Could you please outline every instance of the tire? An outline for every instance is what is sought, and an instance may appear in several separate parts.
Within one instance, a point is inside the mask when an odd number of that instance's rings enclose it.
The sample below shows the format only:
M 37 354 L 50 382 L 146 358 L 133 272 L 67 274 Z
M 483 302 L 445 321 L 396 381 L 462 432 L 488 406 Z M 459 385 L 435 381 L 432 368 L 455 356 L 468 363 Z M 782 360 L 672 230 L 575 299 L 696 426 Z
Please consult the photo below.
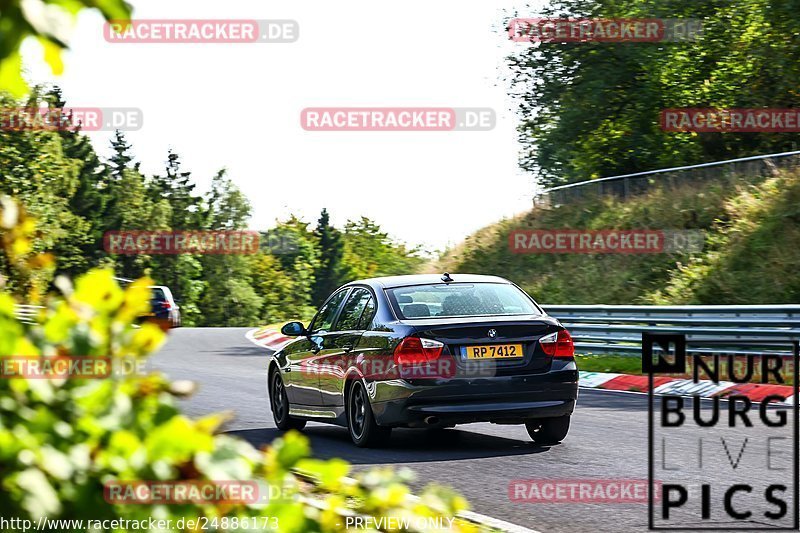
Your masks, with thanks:
M 391 428 L 382 427 L 378 425 L 374 417 L 366 390 L 361 381 L 355 383 L 349 390 L 347 400 L 347 416 L 348 430 L 353 443 L 359 447 L 375 447 L 385 443 L 391 435 Z
M 525 423 L 525 426 L 529 435 L 534 442 L 538 444 L 547 445 L 556 444 L 562 441 L 567 435 L 569 431 L 571 416 L 569 415 L 559 417 L 536 419 L 532 419 Z
M 299 430 L 303 429 L 307 421 L 289 416 L 289 403 L 285 388 L 279 371 L 275 370 L 270 374 L 269 398 L 274 420 L 277 428 L 283 431 L 294 429 Z

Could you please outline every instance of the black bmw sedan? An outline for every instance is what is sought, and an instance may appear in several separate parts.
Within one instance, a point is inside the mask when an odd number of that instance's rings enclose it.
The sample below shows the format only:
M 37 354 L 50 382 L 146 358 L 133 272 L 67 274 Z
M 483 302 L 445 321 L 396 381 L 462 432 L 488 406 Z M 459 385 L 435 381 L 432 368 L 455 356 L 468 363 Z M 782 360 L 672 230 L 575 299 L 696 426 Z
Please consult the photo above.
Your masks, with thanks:
M 302 429 L 308 421 L 327 422 L 347 427 L 356 446 L 375 446 L 387 440 L 393 427 L 440 428 L 475 422 L 525 425 L 531 438 L 539 444 L 554 444 L 566 437 L 577 398 L 578 373 L 574 359 L 574 344 L 568 331 L 516 285 L 500 277 L 472 275 L 445 275 L 396 276 L 355 281 L 338 289 L 328 298 L 308 327 L 293 321 L 282 327 L 282 334 L 297 338 L 271 357 L 267 373 L 268 392 L 275 423 L 279 429 Z

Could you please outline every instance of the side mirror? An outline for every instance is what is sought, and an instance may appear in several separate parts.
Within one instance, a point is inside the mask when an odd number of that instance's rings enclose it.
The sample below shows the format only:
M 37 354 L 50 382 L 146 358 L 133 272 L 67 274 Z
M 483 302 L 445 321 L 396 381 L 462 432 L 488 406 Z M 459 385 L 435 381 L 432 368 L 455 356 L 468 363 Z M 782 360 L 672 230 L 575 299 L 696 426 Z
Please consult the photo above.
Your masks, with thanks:
M 286 336 L 291 337 L 295 337 L 304 335 L 307 333 L 305 328 L 301 322 L 294 321 L 286 324 L 281 328 L 281 333 Z

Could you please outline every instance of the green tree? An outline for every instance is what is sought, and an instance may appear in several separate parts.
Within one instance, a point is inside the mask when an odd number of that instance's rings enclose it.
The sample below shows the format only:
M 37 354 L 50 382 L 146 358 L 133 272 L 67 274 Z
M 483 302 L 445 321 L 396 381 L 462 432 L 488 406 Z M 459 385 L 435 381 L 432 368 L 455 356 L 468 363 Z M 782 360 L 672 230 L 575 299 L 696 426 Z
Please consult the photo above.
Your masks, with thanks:
M 343 262 L 344 252 L 344 245 L 340 232 L 330 224 L 329 212 L 323 208 L 314 233 L 317 239 L 320 252 L 319 265 L 315 273 L 315 280 L 312 293 L 312 301 L 315 306 L 320 306 L 331 293 L 345 281 L 345 275 Z
M 121 131 L 117 130 L 111 142 L 112 155 L 106 163 L 109 183 L 107 194 L 106 208 L 103 214 L 103 231 L 138 230 L 164 230 L 169 229 L 171 210 L 168 199 L 159 198 L 153 199 L 148 182 L 139 169 L 140 165 L 136 162 L 132 153 L 132 148 Z M 154 257 L 145 254 L 115 255 L 113 264 L 119 276 L 127 278 L 137 278 L 154 270 Z
M 660 111 L 670 108 L 800 108 L 800 94 L 796 89 L 800 80 L 800 23 L 795 2 L 772 3 L 759 0 L 704 1 L 676 0 L 655 4 L 648 0 L 554 0 L 545 10 L 543 15 L 561 18 L 670 18 L 702 20 L 703 32 L 699 39 L 689 42 L 628 43 L 541 43 L 533 46 L 519 45 L 522 49 L 508 58 L 512 72 L 510 92 L 519 99 L 521 116 L 520 137 L 523 147 L 520 165 L 535 174 L 543 185 L 549 186 L 624 173 L 795 149 L 796 135 L 789 133 L 678 133 L 661 131 Z
M 253 279 L 253 288 L 262 301 L 262 306 L 259 313 L 259 322 L 265 324 L 269 324 L 294 318 L 303 318 L 299 313 L 295 292 L 297 288 L 295 280 L 283 270 L 280 261 L 269 252 L 260 252 L 252 259 L 251 268 Z
M 70 158 L 66 152 L 65 142 L 57 130 L 46 131 L 23 126 L 19 130 L 0 129 L 0 193 L 18 198 L 31 207 L 30 211 L 39 221 L 40 238 L 36 239 L 33 244 L 37 251 L 49 251 L 60 247 L 66 265 L 81 263 L 81 248 L 72 244 L 83 242 L 84 234 L 89 231 L 90 226 L 86 220 L 73 212 L 70 203 L 80 185 L 80 174 L 85 162 Z M 50 105 L 37 89 L 25 103 L 36 108 Z M 16 107 L 20 105 L 19 100 L 0 94 L 0 107 Z M 37 284 L 47 284 L 52 278 L 52 273 L 38 272 Z M 12 278 L 12 290 L 26 290 L 30 288 L 16 287 Z
M 191 177 L 191 172 L 183 170 L 179 155 L 170 150 L 168 156 L 164 174 L 154 176 L 148 183 L 149 194 L 153 202 L 167 201 L 171 209 L 168 224 L 169 228 L 177 230 L 186 229 L 198 229 L 202 227 L 205 215 L 201 197 L 194 194 L 195 185 Z
M 419 254 L 419 248 L 409 249 L 403 244 L 393 241 L 386 232 L 382 231 L 378 224 L 366 217 L 362 217 L 356 221 L 348 221 L 343 232 L 344 249 L 343 262 L 346 267 L 348 279 L 360 279 L 373 277 L 416 273 L 425 261 Z
M 74 276 L 100 265 L 114 268 L 124 279 L 152 275 L 156 284 L 169 286 L 180 303 L 184 325 L 235 326 L 293 318 L 309 319 L 318 303 L 347 279 L 416 271 L 421 261 L 416 250 L 395 242 L 375 223 L 365 218 L 347 224 L 343 233 L 331 226 L 327 210 L 323 212 L 315 230 L 293 215 L 262 235 L 264 249 L 256 256 L 224 255 L 108 255 L 103 248 L 103 236 L 107 231 L 136 230 L 245 230 L 252 210 L 248 199 L 221 170 L 213 179 L 209 192 L 205 196 L 196 195 L 191 173 L 183 169 L 178 155 L 170 151 L 164 173 L 147 179 L 142 173 L 123 132 L 117 131 L 111 141 L 112 155 L 108 161 L 101 161 L 86 136 L 66 119 L 63 130 L 44 131 L 30 126 L 19 131 L 0 130 L 0 193 L 18 196 L 30 203 L 32 214 L 40 220 L 41 236 L 31 241 L 37 252 L 52 252 L 58 256 L 58 271 Z M 52 281 L 56 269 L 39 269 L 31 279 L 14 272 L 6 278 L 10 289 L 20 294 L 40 294 Z M 42 105 L 66 109 L 60 89 L 35 89 L 24 103 L 36 107 Z M 20 101 L 0 95 L 0 103 L 13 107 Z M 10 270 L 5 261 L 0 267 Z
M 225 326 L 244 326 L 257 324 L 262 303 L 262 299 L 254 289 L 251 268 L 251 258 L 238 254 L 223 254 L 221 255 L 204 255 L 199 259 L 202 265 L 205 288 L 200 304 L 202 311 L 202 325 Z M 251 212 L 251 206 L 248 200 L 227 176 L 225 170 L 220 170 L 213 179 L 210 190 L 206 198 L 205 227 L 218 231 L 232 231 L 245 229 Z
M 277 226 L 270 232 L 274 242 L 278 242 L 278 249 L 272 252 L 280 263 L 282 270 L 294 281 L 296 307 L 292 312 L 292 316 L 306 318 L 313 314 L 312 294 L 315 286 L 316 274 L 320 264 L 320 252 L 317 239 L 314 234 L 309 228 L 309 224 L 292 215 L 287 220 L 278 222 Z M 264 234 L 265 239 L 269 238 Z
M 111 176 L 108 168 L 100 159 L 93 147 L 89 138 L 81 134 L 79 128 L 70 128 L 59 131 L 65 156 L 80 163 L 75 190 L 68 200 L 69 210 L 76 218 L 69 237 L 58 241 L 52 250 L 59 258 L 58 271 L 72 276 L 86 272 L 90 267 L 99 265 L 104 260 L 103 235 L 106 225 L 105 216 L 109 208 Z M 51 108 L 60 110 L 66 114 L 66 103 L 63 99 L 61 90 L 57 86 L 46 93 Z
M 111 142 L 113 154 L 109 160 L 108 164 L 110 168 L 111 175 L 117 180 L 121 179 L 122 175 L 125 170 L 132 168 L 139 171 L 139 164 L 134 161 L 134 157 L 131 153 L 132 146 L 127 141 L 123 132 L 119 130 L 115 130 L 114 137 Z
M 179 155 L 170 150 L 168 156 L 164 174 L 153 176 L 146 184 L 147 195 L 153 207 L 151 230 L 198 230 L 205 229 L 206 208 L 202 197 L 194 194 L 195 185 L 192 181 L 191 172 L 182 170 Z M 150 259 L 152 276 L 160 284 L 169 286 L 185 313 L 187 325 L 193 325 L 201 313 L 197 303 L 204 286 L 198 279 L 205 276 L 205 262 L 182 253 L 181 255 L 153 255 Z
M 131 169 L 125 169 L 119 178 L 114 180 L 111 190 L 112 196 L 110 202 L 114 206 L 114 210 L 108 213 L 106 221 L 106 231 L 168 229 L 165 215 L 161 214 L 158 207 L 165 208 L 163 203 L 154 205 L 148 196 L 144 178 L 138 171 Z M 146 255 L 133 254 L 115 256 L 115 264 L 118 272 L 122 277 L 131 278 L 138 278 L 153 267 L 153 257 Z

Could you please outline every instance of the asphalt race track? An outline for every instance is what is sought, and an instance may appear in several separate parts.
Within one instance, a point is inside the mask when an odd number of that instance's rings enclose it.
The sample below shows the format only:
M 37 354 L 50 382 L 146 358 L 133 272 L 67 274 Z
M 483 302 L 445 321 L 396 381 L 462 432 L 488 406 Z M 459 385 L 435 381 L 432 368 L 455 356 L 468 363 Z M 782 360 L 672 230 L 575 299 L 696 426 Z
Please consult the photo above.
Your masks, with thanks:
M 315 455 L 321 458 L 340 457 L 352 463 L 357 470 L 386 465 L 411 468 L 418 476 L 412 485 L 416 489 L 433 482 L 452 486 L 469 499 L 473 511 L 540 531 L 645 531 L 647 527 L 647 504 L 549 503 L 514 503 L 509 496 L 509 483 L 516 479 L 647 479 L 647 396 L 583 389 L 569 436 L 562 444 L 548 448 L 536 446 L 530 441 L 524 427 L 483 424 L 460 426 L 437 437 L 423 430 L 395 430 L 389 448 L 374 450 L 359 449 L 352 445 L 345 429 L 313 423 L 303 431 L 311 440 Z M 257 446 L 265 445 L 280 434 L 274 426 L 266 397 L 264 375 L 269 352 L 245 340 L 246 328 L 184 328 L 171 331 L 169 343 L 151 360 L 152 366 L 163 371 L 172 379 L 191 379 L 200 385 L 197 394 L 186 402 L 186 412 L 193 417 L 219 411 L 234 411 L 235 417 L 226 429 Z M 766 475 L 759 462 L 742 460 L 735 478 L 759 479 Z M 702 480 L 728 486 L 731 470 L 717 467 L 704 470 Z M 763 455 L 763 442 L 752 442 L 745 452 Z M 739 442 L 731 451 L 737 457 Z M 686 458 L 697 454 L 688 449 Z M 785 427 L 779 434 L 790 436 Z

